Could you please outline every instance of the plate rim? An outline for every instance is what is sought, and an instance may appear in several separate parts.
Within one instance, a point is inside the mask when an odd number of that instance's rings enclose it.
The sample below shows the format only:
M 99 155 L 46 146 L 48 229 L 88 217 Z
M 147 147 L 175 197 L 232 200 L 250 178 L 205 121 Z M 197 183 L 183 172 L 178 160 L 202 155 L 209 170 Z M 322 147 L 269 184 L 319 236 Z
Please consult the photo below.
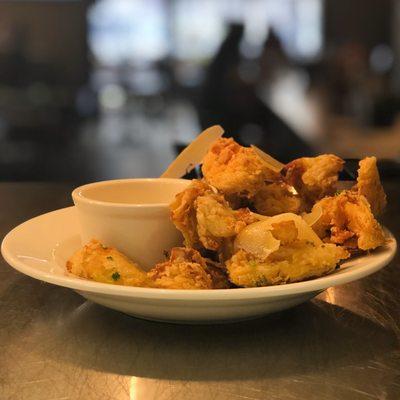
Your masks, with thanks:
M 14 269 L 26 275 L 38 280 L 79 291 L 93 293 L 105 296 L 130 298 L 174 301 L 178 300 L 195 301 L 207 301 L 216 300 L 221 301 L 258 300 L 270 298 L 289 297 L 304 293 L 321 291 L 331 287 L 355 281 L 377 272 L 391 262 L 397 252 L 397 242 L 394 236 L 388 229 L 384 227 L 389 240 L 387 254 L 380 260 L 371 266 L 355 271 L 350 269 L 341 273 L 340 275 L 330 274 L 317 278 L 304 281 L 273 286 L 250 288 L 220 289 L 210 289 L 202 290 L 145 288 L 108 284 L 87 280 L 69 275 L 61 276 L 38 270 L 26 264 L 14 254 L 9 247 L 14 237 L 27 226 L 53 216 L 57 216 L 66 213 L 75 212 L 76 206 L 71 206 L 42 214 L 25 221 L 15 227 L 5 235 L 1 244 L 1 253 L 6 262 Z

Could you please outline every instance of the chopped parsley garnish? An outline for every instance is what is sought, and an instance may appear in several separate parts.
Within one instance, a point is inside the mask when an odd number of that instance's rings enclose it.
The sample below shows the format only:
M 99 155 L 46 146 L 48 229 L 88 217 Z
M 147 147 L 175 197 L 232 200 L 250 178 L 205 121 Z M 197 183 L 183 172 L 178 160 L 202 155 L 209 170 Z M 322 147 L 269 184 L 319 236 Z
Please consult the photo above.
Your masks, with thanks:
M 111 261 L 113 261 L 113 257 L 111 256 L 107 256 L 106 258 Z
M 112 277 L 113 280 L 116 281 L 120 279 L 120 275 L 119 272 L 114 272 L 111 277 Z
M 336 193 L 335 191 L 334 196 L 336 196 L 340 195 L 343 191 L 344 190 L 336 190 Z
M 250 260 L 249 262 L 249 266 L 253 268 L 257 267 L 258 263 L 254 260 Z

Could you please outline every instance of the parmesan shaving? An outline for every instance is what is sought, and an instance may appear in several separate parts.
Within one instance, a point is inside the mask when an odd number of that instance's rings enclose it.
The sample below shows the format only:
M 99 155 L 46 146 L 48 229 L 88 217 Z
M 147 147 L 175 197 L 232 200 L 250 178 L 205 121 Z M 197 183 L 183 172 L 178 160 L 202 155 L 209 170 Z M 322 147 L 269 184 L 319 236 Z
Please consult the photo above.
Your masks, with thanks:
M 268 216 L 267 216 L 253 212 L 251 212 L 251 215 L 255 217 L 256 218 L 261 221 L 262 220 L 267 220 L 272 217 Z
M 312 226 L 321 218 L 322 214 L 322 207 L 319 205 L 321 204 L 315 204 L 310 213 L 302 215 L 302 217 L 309 226 Z
M 215 125 L 205 130 L 181 152 L 160 177 L 163 178 L 179 178 L 194 169 L 202 160 L 213 143 L 223 135 L 224 131 L 222 127 L 218 125 Z
M 256 222 L 247 226 L 237 236 L 234 242 L 234 248 L 235 252 L 241 249 L 261 260 L 265 260 L 271 253 L 279 249 L 280 245 L 280 241 L 274 238 L 270 229 L 265 229 L 264 221 L 261 222 Z
M 298 229 L 298 240 L 305 240 L 319 246 L 323 244 L 321 240 L 310 226 L 306 222 L 302 217 L 293 213 L 282 213 L 284 214 L 279 214 L 271 217 L 267 220 L 263 222 L 266 228 L 271 227 L 268 229 L 272 229 L 272 225 L 277 223 L 289 221 L 293 221 Z
M 264 260 L 272 253 L 278 250 L 280 246 L 280 241 L 274 238 L 271 231 L 274 229 L 273 225 L 278 224 L 282 222 L 293 221 L 297 229 L 297 239 L 313 243 L 315 246 L 319 246 L 323 244 L 321 240 L 309 225 L 304 221 L 302 217 L 292 213 L 285 213 L 269 217 L 265 217 L 260 221 L 251 224 L 244 228 L 237 236 L 234 242 L 234 250 L 237 251 L 241 249 L 253 255 L 259 259 Z
M 251 145 L 251 147 L 260 158 L 266 163 L 267 163 L 269 168 L 275 172 L 279 172 L 283 169 L 284 165 L 277 160 L 254 145 Z

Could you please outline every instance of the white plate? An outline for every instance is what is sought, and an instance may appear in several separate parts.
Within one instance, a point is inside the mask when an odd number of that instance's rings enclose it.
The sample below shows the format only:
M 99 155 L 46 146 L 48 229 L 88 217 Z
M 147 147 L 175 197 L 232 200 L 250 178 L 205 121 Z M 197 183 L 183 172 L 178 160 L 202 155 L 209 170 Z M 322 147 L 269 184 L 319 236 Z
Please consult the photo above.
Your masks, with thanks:
M 43 281 L 73 289 L 89 300 L 105 306 L 140 318 L 185 323 L 205 323 L 233 321 L 253 318 L 289 308 L 311 299 L 326 288 L 360 279 L 377 271 L 389 263 L 396 251 L 396 240 L 387 230 L 388 242 L 386 246 L 367 255 L 355 258 L 343 264 L 340 269 L 329 275 L 308 281 L 277 286 L 254 288 L 214 290 L 171 290 L 129 287 L 99 283 L 82 279 L 69 274 L 65 268 L 66 259 L 81 246 L 75 207 L 70 207 L 36 217 L 16 227 L 4 238 L 1 249 L 4 258 L 13 267 L 24 274 Z

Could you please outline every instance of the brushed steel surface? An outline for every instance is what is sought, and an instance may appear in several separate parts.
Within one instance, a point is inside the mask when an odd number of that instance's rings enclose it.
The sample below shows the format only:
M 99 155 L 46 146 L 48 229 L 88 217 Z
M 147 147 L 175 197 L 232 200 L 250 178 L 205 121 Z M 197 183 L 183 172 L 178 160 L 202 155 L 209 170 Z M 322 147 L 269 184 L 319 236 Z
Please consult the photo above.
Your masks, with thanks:
M 0 265 L 0 400 L 67 400 L 116 399 L 120 400 L 241 399 L 324 399 L 365 400 L 376 399 L 395 400 L 400 398 L 400 265 L 398 254 L 392 263 L 381 271 L 360 281 L 329 289 L 310 302 L 287 311 L 266 318 L 240 323 L 211 326 L 176 325 L 144 321 L 99 306 L 87 301 L 71 290 L 42 283 L 18 273 L 1 260 Z M 0 188 L 0 235 L 4 236 L 11 228 L 29 218 L 71 204 L 69 185 L 38 183 L 1 183 Z M 400 185 L 388 182 L 389 208 L 382 222 L 399 238 Z

